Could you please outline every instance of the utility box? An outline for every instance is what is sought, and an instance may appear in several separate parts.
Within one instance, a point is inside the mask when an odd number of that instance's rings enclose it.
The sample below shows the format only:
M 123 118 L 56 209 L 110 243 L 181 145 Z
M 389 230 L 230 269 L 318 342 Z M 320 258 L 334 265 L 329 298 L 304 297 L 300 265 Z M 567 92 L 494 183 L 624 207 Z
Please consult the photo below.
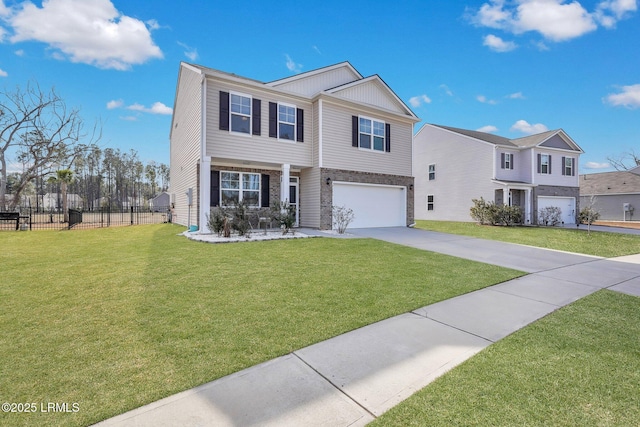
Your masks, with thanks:
M 187 201 L 188 206 L 192 206 L 193 204 L 193 190 L 192 188 L 188 188 L 187 193 L 186 191 Z
M 633 211 L 633 208 L 630 203 L 623 203 L 623 210 L 624 212 L 628 212 Z

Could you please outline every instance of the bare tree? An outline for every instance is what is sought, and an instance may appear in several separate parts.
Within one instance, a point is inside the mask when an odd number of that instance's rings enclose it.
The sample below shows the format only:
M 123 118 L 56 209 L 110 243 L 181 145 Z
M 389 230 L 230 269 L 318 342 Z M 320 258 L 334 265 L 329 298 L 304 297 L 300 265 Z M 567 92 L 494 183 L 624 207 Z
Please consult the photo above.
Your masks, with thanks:
M 616 157 L 607 157 L 607 159 L 614 168 L 619 171 L 624 171 L 632 169 L 640 165 L 640 154 L 636 153 L 634 149 L 631 149 L 627 152 L 625 152 L 620 155 Z
M 23 170 L 20 181 L 14 189 L 13 199 L 9 203 L 9 208 L 16 206 L 20 199 L 20 194 L 29 183 L 37 177 L 51 174 L 60 169 L 68 169 L 77 155 L 99 139 L 100 135 L 97 124 L 89 136 L 84 130 L 84 123 L 77 109 L 68 109 L 64 101 L 53 88 L 48 92 L 43 92 L 37 84 L 29 83 L 23 91 L 19 86 L 15 91 L 0 91 L 0 209 L 7 209 L 5 196 L 7 187 L 8 155 L 15 151 L 16 159 L 23 164 Z M 80 145 L 80 141 L 88 139 L 87 145 Z

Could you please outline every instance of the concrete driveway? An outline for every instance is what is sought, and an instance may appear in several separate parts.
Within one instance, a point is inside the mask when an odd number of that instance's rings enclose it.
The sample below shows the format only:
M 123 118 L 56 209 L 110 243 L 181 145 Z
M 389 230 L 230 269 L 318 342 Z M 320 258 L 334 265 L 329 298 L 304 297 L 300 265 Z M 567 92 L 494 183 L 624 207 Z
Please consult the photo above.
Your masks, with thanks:
M 640 256 L 607 259 L 414 229 L 399 227 L 349 230 L 353 234 L 516 269 L 532 273 L 526 276 L 421 308 L 353 331 L 142 407 L 102 422 L 102 426 L 239 426 L 250 425 L 273 426 L 363 426 L 428 384 L 439 376 L 498 340 L 565 305 L 603 288 L 607 288 L 640 296 Z

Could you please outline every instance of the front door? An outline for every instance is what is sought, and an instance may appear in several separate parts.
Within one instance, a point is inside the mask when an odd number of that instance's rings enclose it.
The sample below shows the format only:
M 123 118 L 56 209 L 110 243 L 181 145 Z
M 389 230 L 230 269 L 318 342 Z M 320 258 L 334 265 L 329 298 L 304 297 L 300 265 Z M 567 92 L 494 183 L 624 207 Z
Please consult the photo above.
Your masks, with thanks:
M 295 217 L 295 222 L 294 226 L 297 227 L 299 226 L 299 206 L 298 202 L 299 196 L 299 177 L 290 177 L 289 192 L 289 204 L 294 207 Z

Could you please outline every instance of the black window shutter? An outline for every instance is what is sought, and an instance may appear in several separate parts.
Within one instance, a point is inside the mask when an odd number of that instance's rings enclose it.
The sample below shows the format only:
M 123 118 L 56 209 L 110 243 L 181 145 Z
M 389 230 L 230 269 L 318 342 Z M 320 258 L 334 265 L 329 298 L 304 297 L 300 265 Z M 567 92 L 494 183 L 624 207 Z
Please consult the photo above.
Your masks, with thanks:
M 562 157 L 562 175 L 566 175 L 566 157 Z
M 514 170 L 514 156 L 515 155 L 511 154 L 510 161 L 510 169 Z
M 219 91 L 220 96 L 219 121 L 219 130 L 229 130 L 229 92 Z
M 261 177 L 261 207 L 268 207 L 270 206 L 270 202 L 269 198 L 270 194 L 270 175 L 266 174 L 262 174 Z
M 505 169 L 505 153 L 501 153 L 501 168 L 504 169 Z
M 269 102 L 269 137 L 272 137 L 277 138 L 278 134 L 277 133 L 277 103 Z
M 296 111 L 296 138 L 297 142 L 304 142 L 304 110 L 298 108 Z
M 359 126 L 358 125 L 359 121 L 358 116 L 352 116 L 352 146 L 354 147 L 358 147 Z
M 575 158 L 572 158 L 571 161 L 572 165 L 571 170 L 571 176 L 575 176 Z
M 548 157 L 549 161 L 548 168 L 548 174 L 551 174 L 552 172 L 552 157 L 550 154 Z
M 252 101 L 252 134 L 260 136 L 261 132 L 261 100 L 253 98 Z
M 210 207 L 216 207 L 220 205 L 219 177 L 220 171 L 211 171 L 210 192 Z
M 385 139 L 386 137 L 385 144 L 385 150 L 386 152 L 390 152 L 391 150 L 391 133 L 390 124 L 386 123 L 388 124 L 385 124 Z
M 541 173 L 541 155 L 539 152 L 537 155 L 537 172 L 540 173 Z

